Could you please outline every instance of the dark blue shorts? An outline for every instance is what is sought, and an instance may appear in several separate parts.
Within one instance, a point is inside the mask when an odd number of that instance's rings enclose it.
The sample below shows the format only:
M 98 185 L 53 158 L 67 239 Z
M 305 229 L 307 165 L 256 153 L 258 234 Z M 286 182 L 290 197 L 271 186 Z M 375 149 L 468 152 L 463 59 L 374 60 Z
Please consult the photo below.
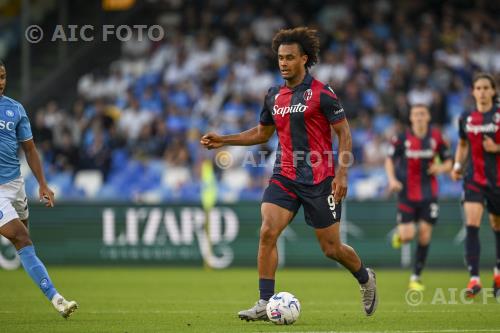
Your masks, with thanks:
M 320 183 L 315 185 L 307 185 L 295 182 L 283 176 L 274 174 L 271 178 L 263 196 L 262 202 L 272 203 L 291 211 L 296 214 L 302 204 L 304 208 L 304 215 L 306 223 L 315 228 L 326 228 L 341 220 L 341 202 L 336 204 L 331 193 L 331 184 L 334 177 L 328 177 Z
M 500 216 L 500 188 L 496 188 L 492 189 L 491 188 L 482 186 L 473 182 L 464 182 L 463 202 L 477 202 L 485 205 L 489 213 Z
M 417 223 L 421 220 L 425 221 L 433 225 L 437 222 L 439 211 L 439 207 L 436 200 L 432 200 L 417 202 L 415 202 L 399 198 L 398 204 L 397 223 L 410 223 L 412 222 Z

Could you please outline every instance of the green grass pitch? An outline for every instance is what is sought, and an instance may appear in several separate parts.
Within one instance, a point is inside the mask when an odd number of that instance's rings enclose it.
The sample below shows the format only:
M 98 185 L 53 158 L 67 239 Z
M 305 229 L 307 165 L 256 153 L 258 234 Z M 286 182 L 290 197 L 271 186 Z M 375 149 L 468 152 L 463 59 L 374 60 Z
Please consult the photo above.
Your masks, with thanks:
M 277 291 L 290 291 L 298 297 L 302 305 L 301 316 L 295 324 L 290 326 L 279 326 L 266 322 L 242 322 L 236 315 L 238 311 L 253 305 L 257 298 L 256 269 L 231 269 L 219 271 L 206 271 L 202 269 L 172 268 L 115 268 L 49 267 L 49 271 L 55 284 L 64 295 L 79 302 L 80 308 L 69 320 L 62 319 L 51 306 L 22 270 L 12 271 L 0 271 L 0 332 L 87 332 L 277 332 L 422 332 L 500 332 L 500 303 L 487 294 L 481 295 L 471 304 L 464 304 L 452 288 L 463 289 L 467 280 L 466 270 L 446 271 L 426 271 L 423 278 L 427 288 L 423 295 L 423 303 L 418 306 L 409 306 L 405 299 L 409 271 L 376 269 L 380 298 L 379 306 L 375 316 L 367 318 L 362 313 L 357 283 L 345 269 L 287 269 L 279 271 L 277 277 Z M 491 273 L 484 271 L 482 276 L 484 287 L 491 287 Z

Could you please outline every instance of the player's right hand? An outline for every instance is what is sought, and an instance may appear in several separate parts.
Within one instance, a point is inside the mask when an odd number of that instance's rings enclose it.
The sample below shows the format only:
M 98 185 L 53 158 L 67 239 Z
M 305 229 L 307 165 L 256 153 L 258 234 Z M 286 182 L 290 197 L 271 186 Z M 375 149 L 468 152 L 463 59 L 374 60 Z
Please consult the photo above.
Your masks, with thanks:
M 200 142 L 205 148 L 210 149 L 214 149 L 222 147 L 224 144 L 221 136 L 213 132 L 206 133 L 208 134 L 203 135 L 200 141 Z
M 389 191 L 392 192 L 396 193 L 401 191 L 403 188 L 403 186 L 401 182 L 397 180 L 389 180 Z
M 483 143 L 483 148 L 486 152 L 493 153 L 497 153 L 499 152 L 499 148 L 500 146 L 497 144 L 495 142 L 491 137 L 485 135 Z
M 332 182 L 331 187 L 332 185 L 332 190 L 331 192 L 334 197 L 334 202 L 337 204 L 346 197 L 348 186 L 348 180 L 347 173 L 339 170 L 339 171 L 335 176 Z
M 54 207 L 54 203 L 55 201 L 54 196 L 54 192 L 46 185 L 40 185 L 39 190 L 39 194 L 40 202 L 44 202 L 46 207 Z
M 450 176 L 453 181 L 457 181 L 463 178 L 463 174 L 461 170 L 453 169 L 450 174 Z

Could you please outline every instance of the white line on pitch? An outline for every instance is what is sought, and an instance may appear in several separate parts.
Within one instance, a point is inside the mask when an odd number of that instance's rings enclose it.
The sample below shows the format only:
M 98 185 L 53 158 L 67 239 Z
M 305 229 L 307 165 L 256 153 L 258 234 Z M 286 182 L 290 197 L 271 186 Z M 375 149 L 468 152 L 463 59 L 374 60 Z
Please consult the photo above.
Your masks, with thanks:
M 404 331 L 400 330 L 390 331 L 301 331 L 279 332 L 282 333 L 456 333 L 479 332 L 500 332 L 500 329 L 446 329 L 442 330 L 412 330 Z M 277 333 L 272 331 L 267 332 L 263 332 L 259 331 L 258 333 Z

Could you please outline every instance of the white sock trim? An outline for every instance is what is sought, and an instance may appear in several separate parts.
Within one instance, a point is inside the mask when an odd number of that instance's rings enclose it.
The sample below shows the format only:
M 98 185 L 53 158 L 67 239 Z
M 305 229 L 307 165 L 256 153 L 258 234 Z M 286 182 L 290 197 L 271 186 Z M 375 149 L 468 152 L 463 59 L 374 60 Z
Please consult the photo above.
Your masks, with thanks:
M 412 274 L 410 278 L 410 281 L 418 281 L 420 280 L 420 276 L 413 274 Z
M 479 283 L 480 281 L 480 277 L 478 276 L 471 276 L 470 281 L 473 281 L 474 280 Z

